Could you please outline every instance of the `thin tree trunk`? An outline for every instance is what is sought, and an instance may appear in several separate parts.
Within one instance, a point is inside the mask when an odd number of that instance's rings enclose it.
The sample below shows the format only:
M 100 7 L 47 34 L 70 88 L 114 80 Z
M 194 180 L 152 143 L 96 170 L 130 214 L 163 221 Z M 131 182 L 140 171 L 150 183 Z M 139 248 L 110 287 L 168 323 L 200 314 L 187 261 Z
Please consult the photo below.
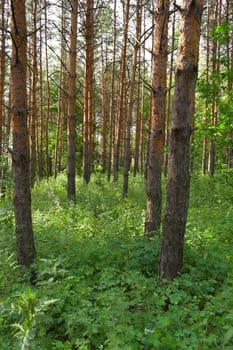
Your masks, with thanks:
M 147 197 L 146 210 L 145 233 L 146 235 L 150 235 L 154 232 L 160 229 L 161 218 L 162 198 L 161 177 L 163 160 L 164 138 L 164 126 L 166 102 L 166 82 L 168 34 L 169 0 L 156 0 L 154 4 L 155 13 L 154 24 L 153 44 L 152 63 L 152 84 L 151 107 L 148 153 L 147 166 Z
M 209 144 L 209 148 L 208 167 L 208 171 L 210 176 L 213 176 L 215 172 L 215 166 L 216 150 L 215 141 L 212 139 Z M 212 72 L 218 75 L 219 74 L 218 63 L 219 65 L 218 54 L 218 47 L 219 45 L 216 40 L 213 40 L 212 57 Z M 218 113 L 218 106 L 217 99 L 218 101 L 218 96 L 215 96 L 212 102 L 211 109 L 211 123 L 214 127 L 217 125 Z M 221 1 L 217 0 L 215 3 L 214 18 L 213 29 L 218 23 L 219 17 L 219 13 L 221 9 L 220 2 Z M 218 95 L 218 91 L 217 94 Z
M 0 43 L 1 41 L 0 54 L 0 191 L 1 197 L 5 195 L 5 181 L 6 163 L 5 159 L 3 157 L 4 150 L 3 143 L 3 137 L 4 115 L 4 98 L 5 76 L 6 68 L 5 51 L 6 45 L 5 24 L 6 26 L 5 19 L 5 1 L 3 0 L 1 4 L 1 37 Z
M 137 0 L 136 11 L 136 32 L 134 48 L 133 59 L 132 63 L 130 80 L 129 85 L 129 94 L 127 103 L 126 120 L 125 119 L 126 125 L 126 129 L 125 127 L 126 133 L 125 139 L 124 156 L 124 162 L 123 185 L 122 194 L 125 198 L 128 194 L 128 180 L 130 168 L 131 160 L 130 148 L 131 144 L 131 131 L 133 115 L 133 104 L 135 81 L 137 68 L 137 64 L 138 54 L 140 46 L 141 26 L 141 0 Z
M 1 161 L 2 152 L 3 138 L 3 131 L 4 111 L 4 102 L 3 104 L 4 99 L 4 95 L 5 77 L 5 47 L 6 43 L 5 26 L 5 2 L 6 1 L 2 0 L 1 7 L 1 38 L 0 59 L 0 163 Z
M 77 49 L 76 45 L 77 41 L 77 27 L 78 5 L 78 0 L 72 0 L 71 7 L 72 5 L 71 20 L 70 47 L 69 62 L 69 71 L 68 94 L 68 155 L 68 189 L 67 187 L 68 195 L 68 199 L 74 202 L 76 201 L 75 174 L 76 174 L 76 162 L 75 158 L 76 148 L 76 67 Z
M 114 147 L 115 123 L 114 124 L 115 118 L 114 119 L 115 113 L 115 83 L 115 77 L 116 57 L 116 40 L 117 36 L 116 23 L 116 0 L 114 0 L 114 4 L 113 17 L 114 15 L 113 24 L 113 58 L 112 65 L 111 90 L 110 111 L 109 121 L 110 127 L 109 147 L 108 166 L 108 173 L 107 177 L 108 181 L 110 181 L 112 166 L 112 156 Z
M 8 111 L 5 116 L 5 130 L 4 141 L 3 154 L 6 154 L 7 158 L 3 163 L 3 165 L 1 168 L 1 194 L 2 198 L 5 198 L 7 187 L 7 175 L 9 171 L 9 167 L 12 165 L 9 165 L 8 153 L 10 141 L 11 124 L 11 120 L 12 114 L 10 109 L 11 103 L 11 88 L 9 85 L 8 100 L 8 107 L 7 109 Z
M 113 181 L 116 182 L 118 181 L 119 164 L 120 154 L 120 150 L 122 131 L 123 122 L 124 100 L 125 85 L 126 65 L 126 53 L 128 36 L 129 14 L 130 0 L 127 0 L 125 5 L 124 28 L 123 40 L 121 58 L 121 65 L 119 81 L 118 103 L 117 104 L 117 124 L 116 129 L 114 149 L 113 176 Z
M 147 127 L 145 121 L 144 110 L 146 90 L 145 85 L 147 68 L 146 67 L 146 49 L 144 44 L 143 49 L 142 61 L 143 63 L 142 75 L 141 94 L 141 127 L 140 148 L 140 171 L 141 175 L 145 174 L 145 154 L 146 144 L 147 144 L 145 135 L 146 133 L 146 129 Z M 145 34 L 146 22 L 146 12 L 144 7 L 143 19 L 144 25 L 144 32 Z
M 26 27 L 25 0 L 16 0 L 11 2 L 11 26 L 12 48 L 11 71 L 11 105 L 12 117 L 13 139 L 13 152 L 12 156 L 13 164 L 14 188 L 14 204 L 15 222 L 17 253 L 17 259 L 19 264 L 28 266 L 34 261 L 36 253 L 35 249 L 32 225 L 31 206 L 30 177 L 29 137 L 27 127 L 27 100 L 26 77 L 27 58 L 26 53 Z
M 51 175 L 52 171 L 51 166 L 51 160 L 49 152 L 49 128 L 50 112 L 51 96 L 50 89 L 49 68 L 48 46 L 48 31 L 47 20 L 48 22 L 47 15 L 47 2 L 48 1 L 44 0 L 44 11 L 45 31 L 45 51 L 46 71 L 46 83 L 47 91 L 46 89 L 47 101 L 46 124 L 45 133 L 45 138 L 46 158 L 46 174 L 47 178 Z
M 210 176 L 214 176 L 215 170 L 215 162 L 216 150 L 215 143 L 212 139 L 209 144 L 209 150 L 208 167 L 208 171 Z M 215 121 L 212 121 L 213 125 L 215 125 Z
M 92 153 L 93 147 L 93 126 L 94 104 L 94 4 L 93 0 L 86 0 L 86 21 L 85 36 L 86 44 L 85 42 L 86 60 L 84 96 L 84 122 L 83 145 L 83 177 L 84 183 L 88 184 L 90 180 L 91 172 Z
M 230 100 L 231 99 L 233 98 L 233 83 L 231 75 L 230 71 L 231 72 L 233 72 L 233 38 L 229 37 L 227 41 L 227 68 L 228 72 L 227 83 L 227 88 Z M 227 132 L 227 137 L 228 145 L 226 151 L 226 162 L 227 168 L 229 171 L 232 167 L 233 148 L 231 144 L 232 144 L 232 131 Z M 232 3 L 230 9 L 230 1 L 226 0 L 226 21 L 228 26 L 230 26 L 231 21 L 230 16 L 230 10 L 232 10 Z M 232 15 L 233 17 L 233 12 Z
M 31 131 L 31 154 L 30 165 L 31 165 L 30 169 L 31 173 L 30 172 L 31 178 L 31 185 L 33 188 L 36 178 L 36 131 L 37 109 L 37 81 L 38 77 L 37 62 L 37 2 L 36 0 L 33 4 L 33 36 L 32 40 L 33 40 L 32 46 L 33 54 L 32 61 L 33 59 L 32 66 L 32 107 L 30 131 Z
M 58 172 L 62 172 L 65 168 L 63 164 L 63 159 L 62 157 L 64 153 L 65 145 L 65 139 L 64 134 L 66 131 L 66 123 L 68 111 L 67 109 L 68 105 L 67 101 L 68 97 L 67 90 L 68 92 L 68 76 L 67 71 L 65 67 L 67 66 L 67 52 L 63 49 L 63 54 L 64 56 L 62 60 L 64 65 L 61 78 L 62 79 L 61 88 L 62 94 L 61 92 L 60 111 L 60 125 L 59 132 L 60 132 L 59 136 L 59 140 L 58 161 Z
M 203 139 L 202 150 L 202 174 L 205 175 L 207 170 L 207 138 L 205 135 Z
M 107 171 L 106 170 L 107 160 L 107 153 L 106 155 L 107 147 L 107 131 L 108 121 L 107 114 L 108 116 L 107 109 L 108 109 L 107 96 L 108 75 L 107 54 L 107 44 L 105 48 L 103 46 L 103 42 L 101 42 L 102 48 L 102 148 L 101 146 L 102 152 L 102 164 L 103 172 Z M 104 58 L 104 53 L 105 55 L 105 61 Z
M 190 164 L 190 138 L 192 130 L 192 115 L 195 90 L 198 71 L 199 47 L 201 19 L 203 4 L 202 0 L 190 1 L 185 0 L 183 4 L 184 11 L 181 14 L 179 37 L 178 59 L 175 76 L 175 92 L 174 99 L 170 141 L 168 165 L 167 202 L 166 211 L 163 226 L 163 232 L 158 273 L 160 278 L 174 279 L 181 270 L 183 261 L 183 252 L 184 236 L 188 210 L 190 182 L 189 168 Z
M 142 122 L 141 124 L 142 116 L 141 106 L 142 92 L 142 84 L 140 83 L 141 73 L 141 68 L 142 64 L 141 59 L 141 49 L 139 52 L 138 72 L 138 78 L 137 93 L 136 120 L 136 124 L 135 139 L 134 158 L 134 176 L 138 175 L 139 169 L 139 160 L 140 148 L 141 144 L 140 143 L 141 139 L 141 135 L 142 129 L 141 128 Z
M 38 151 L 38 174 L 40 179 L 42 179 L 44 171 L 44 120 L 43 99 L 44 95 L 43 90 L 43 40 L 42 31 L 40 31 L 40 46 L 39 67 L 39 83 L 40 89 L 39 96 L 39 100 L 40 106 L 39 104 L 40 118 L 40 133 L 38 133 L 38 140 L 39 144 Z M 40 27 L 42 24 L 42 19 L 40 15 Z
M 166 115 L 165 136 L 165 145 L 164 166 L 164 174 L 165 178 L 167 176 L 168 156 L 169 143 L 170 127 L 170 120 L 171 108 L 172 90 L 173 76 L 174 60 L 175 40 L 175 36 L 176 18 L 176 14 L 175 10 L 173 15 L 172 22 L 172 35 L 171 54 L 170 63 L 168 88 L 167 97 L 167 106 Z
M 65 29 L 66 25 L 66 21 L 65 4 L 63 0 L 61 8 L 61 35 L 60 58 L 60 70 L 59 75 L 58 98 L 58 107 L 56 127 L 56 136 L 54 156 L 54 163 L 53 167 L 54 171 L 54 177 L 56 178 L 58 173 L 63 170 L 62 167 L 62 156 L 64 148 L 64 139 L 63 141 L 65 122 L 65 118 L 67 117 L 67 113 L 66 106 L 67 108 L 67 103 L 66 99 L 68 94 L 67 93 L 68 88 L 67 85 L 67 53 L 65 48 L 66 44 Z
M 58 166 L 59 152 L 61 139 L 60 135 L 61 127 L 61 119 L 62 107 L 61 109 L 62 103 L 62 93 L 63 95 L 62 88 L 64 64 L 63 60 L 64 56 L 63 52 L 64 50 L 64 38 L 62 33 L 61 37 L 60 58 L 61 56 L 60 67 L 59 78 L 58 97 L 57 108 L 56 129 L 55 144 L 53 168 L 54 178 L 57 178 L 58 172 Z M 61 24 L 62 32 L 63 34 L 64 26 L 64 5 L 62 1 L 61 18 Z
M 210 51 L 210 24 L 210 5 L 209 0 L 207 0 L 207 5 L 206 3 L 207 8 L 207 12 L 206 29 L 206 77 L 205 81 L 207 85 L 209 82 L 209 71 Z M 202 174 L 205 175 L 207 171 L 207 148 L 208 142 L 206 134 L 203 139 L 202 154 Z M 207 129 L 208 111 L 208 101 L 206 97 L 205 104 L 205 115 L 204 124 Z

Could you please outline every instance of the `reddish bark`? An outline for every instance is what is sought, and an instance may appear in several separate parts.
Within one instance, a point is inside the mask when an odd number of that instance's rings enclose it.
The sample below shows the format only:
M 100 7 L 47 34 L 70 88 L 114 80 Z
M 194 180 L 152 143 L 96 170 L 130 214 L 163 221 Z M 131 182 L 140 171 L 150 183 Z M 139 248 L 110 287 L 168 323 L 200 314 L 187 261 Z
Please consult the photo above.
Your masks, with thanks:
M 198 70 L 199 48 L 201 18 L 203 6 L 203 0 L 196 1 L 183 1 L 183 6 L 185 9 L 181 14 L 180 30 L 179 35 L 178 59 L 175 77 L 175 90 L 169 151 L 168 168 L 167 199 L 166 211 L 163 226 L 163 232 L 160 256 L 159 269 L 159 278 L 173 279 L 181 270 L 183 262 L 183 250 L 185 229 L 188 211 L 189 200 L 190 178 L 189 172 L 190 162 L 190 138 L 192 131 L 192 124 L 194 96 Z
M 11 25 L 12 47 L 11 72 L 11 100 L 13 143 L 13 152 L 12 156 L 13 160 L 14 192 L 14 207 L 17 251 L 18 264 L 29 266 L 35 258 L 36 253 L 35 249 L 32 225 L 31 208 L 30 175 L 29 143 L 29 137 L 27 127 L 27 119 L 28 115 L 27 106 L 26 75 L 27 60 L 26 53 L 26 27 L 25 4 L 25 0 L 16 0 L 11 3 Z

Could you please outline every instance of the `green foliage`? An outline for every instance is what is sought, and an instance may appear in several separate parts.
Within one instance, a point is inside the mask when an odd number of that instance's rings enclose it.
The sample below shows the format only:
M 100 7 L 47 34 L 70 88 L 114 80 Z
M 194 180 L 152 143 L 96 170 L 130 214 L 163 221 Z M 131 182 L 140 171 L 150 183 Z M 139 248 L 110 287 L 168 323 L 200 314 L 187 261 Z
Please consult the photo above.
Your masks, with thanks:
M 69 204 L 66 199 L 66 176 L 60 176 L 55 180 L 41 182 L 33 189 L 33 217 L 38 255 L 34 268 L 37 272 L 37 281 L 35 286 L 30 285 L 30 272 L 20 272 L 16 264 L 12 220 L 12 208 L 5 205 L 0 209 L 7 213 L 6 219 L 1 227 L 0 246 L 0 331 L 1 349 L 66 350 L 80 349 L 85 350 L 101 349 L 158 350 L 186 349 L 201 350 L 217 349 L 224 350 L 232 349 L 233 343 L 233 308 L 232 295 L 233 291 L 232 246 L 233 208 L 232 204 L 233 190 L 233 177 L 231 172 L 222 171 L 212 179 L 205 177 L 192 179 L 191 204 L 187 226 L 183 273 L 172 282 L 157 283 L 156 279 L 160 241 L 160 237 L 146 239 L 143 234 L 145 199 L 144 178 L 130 178 L 129 197 L 123 200 L 121 196 L 121 182 L 117 185 L 109 183 L 98 174 L 94 176 L 89 186 L 84 186 L 81 179 L 77 179 L 77 205 Z
M 223 21 L 223 22 L 214 28 L 214 29 L 212 33 L 212 38 L 216 41 L 218 41 L 221 45 L 225 44 L 230 41 L 231 38 L 233 33 L 233 25 L 225 21 Z
M 211 39 L 218 49 L 217 52 L 220 52 L 220 56 L 216 53 L 211 55 L 208 71 L 204 71 L 200 74 L 197 85 L 197 111 L 195 119 L 195 126 L 196 128 L 194 145 L 195 153 L 194 157 L 197 163 L 199 157 L 199 169 L 201 162 L 202 146 L 203 138 L 206 137 L 208 141 L 214 141 L 216 153 L 216 158 L 220 163 L 225 161 L 226 156 L 225 151 L 227 148 L 232 149 L 232 137 L 231 137 L 233 130 L 232 115 L 233 111 L 232 92 L 232 86 L 233 72 L 230 57 L 226 52 L 229 48 L 232 36 L 233 26 L 225 21 L 214 28 L 211 34 Z

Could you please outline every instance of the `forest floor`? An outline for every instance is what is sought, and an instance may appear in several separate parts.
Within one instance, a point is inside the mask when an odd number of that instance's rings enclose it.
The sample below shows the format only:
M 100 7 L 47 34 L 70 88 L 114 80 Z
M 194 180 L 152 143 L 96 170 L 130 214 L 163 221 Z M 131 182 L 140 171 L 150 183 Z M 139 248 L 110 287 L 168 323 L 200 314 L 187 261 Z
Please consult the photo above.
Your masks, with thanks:
M 91 349 L 126 350 L 168 350 L 172 349 L 183 350 L 229 350 L 233 348 L 233 173 L 222 172 L 213 178 L 205 177 L 192 177 L 190 207 L 185 239 L 184 265 L 181 275 L 172 282 L 167 282 L 159 285 L 156 278 L 157 273 L 160 239 L 158 235 L 150 239 L 145 239 L 143 234 L 145 213 L 145 186 L 143 177 L 130 178 L 129 195 L 127 199 L 121 199 L 121 183 L 114 185 L 106 181 L 101 174 L 94 175 L 88 187 L 82 184 L 81 179 L 77 179 L 77 205 L 72 205 L 66 201 L 66 178 L 63 174 L 56 180 L 43 181 L 36 185 L 32 193 L 34 230 L 37 250 L 37 258 L 34 268 L 37 272 L 37 279 L 33 286 L 30 282 L 30 275 L 28 271 L 19 271 L 16 262 L 13 212 L 10 200 L 0 202 L 0 350 L 69 350 L 74 349 L 87 350 Z M 171 303 L 164 309 L 167 299 Z

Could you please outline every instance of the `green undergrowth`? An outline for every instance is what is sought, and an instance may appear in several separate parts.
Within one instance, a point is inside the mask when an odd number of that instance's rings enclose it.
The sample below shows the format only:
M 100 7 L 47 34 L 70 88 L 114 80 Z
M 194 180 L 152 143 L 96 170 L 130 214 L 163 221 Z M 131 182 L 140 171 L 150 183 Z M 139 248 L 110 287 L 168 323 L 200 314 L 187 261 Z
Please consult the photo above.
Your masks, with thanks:
M 15 243 L 12 207 L 9 203 L 1 202 L 0 210 L 0 350 L 27 350 L 70 350 L 74 349 L 87 350 L 97 349 L 120 350 L 168 350 L 177 349 L 202 350 L 217 349 L 228 350 L 233 349 L 233 243 L 233 176 L 229 173 L 221 173 L 214 178 L 200 177 L 192 179 L 189 216 L 187 225 L 183 271 L 181 275 L 172 282 L 157 283 L 156 277 L 158 264 L 160 237 L 145 239 L 143 235 L 145 208 L 145 186 L 143 177 L 130 178 L 129 195 L 125 200 L 121 196 L 121 184 L 108 183 L 100 174 L 93 176 L 91 183 L 87 186 L 83 185 L 81 179 L 77 179 L 77 205 L 66 202 L 66 177 L 62 175 L 56 180 L 42 181 L 33 188 L 33 220 L 37 251 L 37 259 L 33 267 L 37 274 L 36 282 L 30 284 L 30 273 L 26 271 L 19 271 L 15 256 Z

